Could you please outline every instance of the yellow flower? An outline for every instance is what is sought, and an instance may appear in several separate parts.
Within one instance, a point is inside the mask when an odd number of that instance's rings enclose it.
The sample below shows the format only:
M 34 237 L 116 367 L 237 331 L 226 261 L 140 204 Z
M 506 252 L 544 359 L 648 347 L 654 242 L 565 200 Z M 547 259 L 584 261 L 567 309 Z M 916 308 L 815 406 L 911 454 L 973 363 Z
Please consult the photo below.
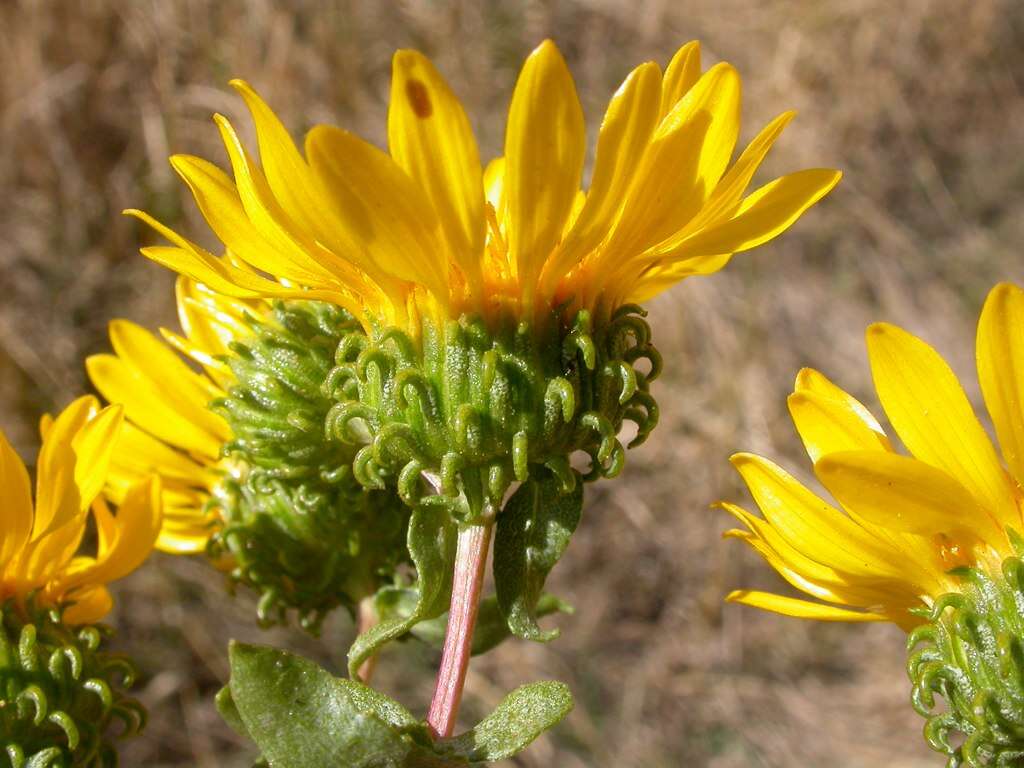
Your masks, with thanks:
M 112 599 L 105 585 L 136 569 L 150 553 L 160 525 L 159 482 L 147 479 L 126 488 L 116 516 L 101 497 L 111 458 L 122 431 L 123 413 L 119 405 L 100 409 L 95 398 L 86 396 L 74 401 L 55 419 L 44 417 L 41 427 L 43 439 L 36 466 L 36 492 L 34 505 L 27 469 L 0 431 L 0 506 L 5 518 L 0 544 L 0 602 L 12 600 L 22 608 L 67 606 L 62 621 L 73 625 L 96 622 L 112 608 Z M 89 523 L 90 511 L 98 539 L 95 555 L 77 554 Z
M 583 114 L 570 73 L 555 45 L 547 40 L 528 57 L 514 91 L 508 117 L 504 155 L 482 168 L 469 120 L 453 92 L 426 58 L 409 49 L 395 53 L 388 123 L 388 154 L 339 127 L 315 126 L 307 135 L 303 157 L 274 113 L 246 83 L 234 80 L 256 123 L 260 164 L 249 155 L 227 119 L 216 116 L 234 172 L 234 181 L 209 162 L 192 156 L 174 156 L 172 164 L 190 187 L 204 216 L 229 253 L 253 270 L 212 254 L 139 211 L 130 212 L 159 229 L 175 246 L 144 248 L 145 255 L 222 293 L 243 298 L 280 297 L 330 300 L 351 311 L 368 329 L 395 325 L 417 336 L 422 318 L 436 323 L 468 313 L 493 321 L 504 317 L 531 320 L 562 308 L 567 319 L 581 308 L 608 314 L 625 303 L 644 300 L 688 276 L 718 271 L 734 253 L 752 248 L 780 234 L 839 181 L 839 171 L 815 168 L 783 176 L 745 195 L 754 172 L 794 113 L 785 112 L 764 128 L 730 167 L 740 125 L 740 78 L 733 66 L 722 62 L 702 74 L 698 43 L 683 45 L 664 73 L 655 62 L 636 67 L 612 98 L 600 129 L 590 189 L 580 191 L 586 148 Z
M 107 483 L 107 495 L 118 504 L 136 483 L 153 474 L 161 478 L 164 517 L 156 547 L 171 553 L 202 553 L 210 536 L 221 522 L 216 495 L 230 464 L 222 458 L 222 448 L 233 435 L 225 419 L 208 408 L 211 401 L 224 395 L 234 376 L 220 357 L 226 354 L 230 343 L 251 333 L 245 321 L 245 313 L 260 314 L 260 305 L 219 296 L 203 286 L 181 277 L 176 286 L 179 317 L 184 336 L 163 330 L 166 343 L 138 325 L 125 320 L 114 320 L 109 327 L 114 354 L 97 354 L 85 361 L 92 383 L 109 402 L 122 405 L 127 420 L 118 448 L 113 455 Z M 201 372 L 194 371 L 176 354 L 172 346 L 198 365 Z
M 977 337 L 977 365 L 982 394 L 1001 446 L 1002 462 L 952 371 L 933 348 L 905 331 L 887 324 L 874 324 L 867 330 L 867 346 L 875 385 L 883 410 L 912 457 L 897 452 L 877 421 L 863 405 L 813 369 L 800 371 L 788 407 L 820 481 L 842 508 L 832 506 L 767 459 L 739 453 L 732 459 L 765 517 L 757 517 L 732 504 L 721 504 L 748 528 L 727 533 L 748 542 L 791 584 L 821 602 L 747 590 L 731 593 L 729 600 L 796 617 L 844 621 L 892 621 L 908 630 L 923 621 L 921 609 L 933 607 L 942 595 L 963 592 L 964 567 L 999 579 L 1002 563 L 1015 554 L 1014 542 L 1021 542 L 1024 468 L 1024 291 L 1005 283 L 991 291 L 980 318 Z

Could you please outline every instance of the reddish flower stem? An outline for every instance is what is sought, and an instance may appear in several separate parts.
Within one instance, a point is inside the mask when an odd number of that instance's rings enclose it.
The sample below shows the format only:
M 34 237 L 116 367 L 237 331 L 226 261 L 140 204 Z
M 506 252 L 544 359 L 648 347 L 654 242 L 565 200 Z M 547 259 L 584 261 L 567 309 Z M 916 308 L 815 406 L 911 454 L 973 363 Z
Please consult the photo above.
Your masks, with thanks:
M 372 597 L 367 597 L 360 602 L 358 608 L 357 633 L 361 635 L 377 624 L 378 620 L 374 606 Z M 376 668 L 377 660 L 377 654 L 373 654 L 364 661 L 357 672 L 360 682 L 368 685 Z
M 433 698 L 427 716 L 427 722 L 436 738 L 446 738 L 453 734 L 470 660 L 472 641 L 477 618 L 493 524 L 489 523 L 482 525 L 470 525 L 461 530 L 458 537 L 451 603 L 444 645 Z

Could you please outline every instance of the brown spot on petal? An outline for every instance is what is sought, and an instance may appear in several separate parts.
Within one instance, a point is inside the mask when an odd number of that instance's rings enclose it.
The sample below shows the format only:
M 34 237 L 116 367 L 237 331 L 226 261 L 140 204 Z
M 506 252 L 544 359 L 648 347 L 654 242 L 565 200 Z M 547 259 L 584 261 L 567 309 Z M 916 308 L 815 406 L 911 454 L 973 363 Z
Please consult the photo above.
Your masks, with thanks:
M 429 94 L 425 86 L 421 81 L 414 79 L 410 79 L 406 86 L 406 93 L 413 110 L 419 118 L 424 119 L 431 116 L 433 109 Z

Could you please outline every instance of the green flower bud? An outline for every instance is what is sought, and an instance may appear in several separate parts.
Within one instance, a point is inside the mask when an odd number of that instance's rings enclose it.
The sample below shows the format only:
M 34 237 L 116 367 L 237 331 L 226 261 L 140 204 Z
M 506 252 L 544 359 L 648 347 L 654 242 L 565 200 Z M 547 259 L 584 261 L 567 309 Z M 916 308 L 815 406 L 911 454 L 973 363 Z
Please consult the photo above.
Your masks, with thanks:
M 941 596 L 927 614 L 928 622 L 915 629 L 908 638 L 908 671 L 912 684 L 912 705 L 926 719 L 925 738 L 932 749 L 948 756 L 947 768 L 994 766 L 1005 768 L 1024 763 L 1024 564 L 1018 556 L 1004 559 L 1000 574 L 989 574 L 978 568 L 962 568 L 955 572 L 963 581 L 963 590 Z M 937 695 L 946 703 L 944 709 L 936 703 Z
M 661 369 L 660 355 L 650 342 L 650 330 L 641 308 L 627 305 L 603 322 L 595 322 L 587 310 L 578 312 L 567 327 L 555 315 L 539 328 L 521 320 L 495 328 L 478 318 L 464 315 L 441 326 L 425 321 L 418 341 L 396 328 L 382 329 L 371 337 L 352 333 L 341 342 L 325 390 L 335 402 L 327 418 L 327 433 L 359 449 L 354 458 L 355 477 L 367 488 L 382 488 L 395 478 L 400 496 L 410 505 L 418 504 L 426 491 L 421 478 L 432 479 L 458 518 L 471 518 L 486 501 L 497 508 L 512 480 L 526 481 L 532 465 L 545 465 L 570 489 L 576 480 L 569 461 L 574 451 L 589 453 L 592 465 L 585 479 L 616 476 L 624 465 L 624 449 L 617 437 L 624 420 L 636 422 L 639 431 L 631 446 L 643 442 L 658 420 L 658 407 L 648 388 Z
M 111 400 L 124 403 L 131 439 L 115 447 L 108 493 L 114 499 L 141 476 L 156 472 L 162 479 L 164 517 L 158 547 L 179 554 L 207 553 L 235 584 L 253 588 L 259 595 L 258 617 L 263 624 L 285 622 L 291 612 L 308 631 L 316 632 L 327 613 L 340 606 L 354 613 L 360 601 L 395 580 L 395 570 L 409 559 L 405 542 L 410 511 L 393 491 L 366 490 L 353 477 L 352 463 L 358 449 L 325 432 L 326 416 L 335 402 L 322 389 L 334 365 L 335 351 L 351 337 L 366 338 L 349 313 L 331 304 L 306 301 L 237 301 L 182 278 L 177 289 L 183 336 L 164 331 L 166 343 L 131 322 L 115 321 L 110 328 L 115 355 L 100 355 L 89 360 L 89 371 L 98 389 Z M 168 349 L 169 344 L 202 368 L 199 374 Z
M 315 632 L 328 612 L 339 605 L 354 613 L 359 601 L 393 578 L 396 567 L 409 560 L 405 544 L 409 512 L 393 492 L 363 489 L 354 479 L 351 466 L 357 449 L 325 434 L 324 423 L 332 402 L 321 393 L 332 366 L 335 349 L 351 336 L 364 337 L 360 328 L 344 310 L 317 302 L 276 303 L 270 320 L 248 318 L 252 336 L 231 344 L 231 355 L 225 358 L 238 383 L 212 405 L 227 421 L 235 437 L 223 448 L 229 462 L 244 469 L 224 479 L 218 501 L 225 525 L 211 537 L 209 552 L 215 557 L 230 553 L 234 562 L 230 578 L 260 592 L 259 617 L 262 623 L 284 622 L 287 609 L 296 609 L 302 627 Z
M 134 666 L 124 657 L 99 650 L 109 629 L 103 625 L 72 627 L 63 624 L 60 610 L 29 608 L 22 612 L 10 601 L 0 608 L 0 745 L 0 765 L 9 768 L 97 768 L 118 765 L 113 732 L 121 739 L 139 733 L 147 717 L 140 703 L 124 695 L 135 679 Z

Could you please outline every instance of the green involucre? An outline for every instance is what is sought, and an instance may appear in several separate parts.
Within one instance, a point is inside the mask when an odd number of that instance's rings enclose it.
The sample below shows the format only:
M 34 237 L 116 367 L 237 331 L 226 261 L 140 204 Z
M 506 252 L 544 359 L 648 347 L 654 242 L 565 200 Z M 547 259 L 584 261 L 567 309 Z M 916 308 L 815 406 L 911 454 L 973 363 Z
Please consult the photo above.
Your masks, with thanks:
M 226 360 L 238 382 L 212 407 L 227 420 L 235 438 L 223 450 L 237 470 L 225 478 L 216 501 L 225 525 L 211 539 L 209 554 L 216 559 L 231 556 L 231 579 L 260 591 L 259 618 L 265 624 L 286 621 L 289 609 L 295 609 L 302 627 L 315 632 L 328 612 L 340 605 L 354 612 L 359 601 L 393 579 L 396 567 L 409 560 L 405 542 L 409 511 L 393 491 L 364 489 L 353 477 L 352 463 L 357 449 L 326 434 L 324 424 L 333 402 L 323 395 L 323 385 L 334 365 L 334 350 L 351 336 L 364 337 L 359 326 L 345 310 L 318 302 L 277 302 L 268 318 L 249 318 L 252 337 L 233 344 Z
M 384 329 L 369 336 L 352 334 L 341 342 L 325 390 L 335 402 L 327 419 L 328 433 L 354 446 L 360 446 L 354 460 L 355 477 L 367 488 L 397 487 L 402 498 L 413 507 L 425 496 L 424 475 L 433 478 L 455 517 L 471 521 L 486 507 L 497 509 L 512 480 L 526 481 L 532 466 L 545 465 L 570 489 L 575 482 L 569 457 L 578 450 L 590 454 L 592 463 L 587 479 L 618 474 L 624 464 L 624 448 L 616 437 L 624 420 L 633 420 L 640 430 L 632 445 L 642 443 L 657 422 L 658 410 L 648 385 L 660 373 L 660 357 L 650 342 L 650 331 L 641 308 L 627 305 L 602 322 L 594 322 L 587 310 L 578 312 L 567 327 L 554 316 L 539 330 L 522 321 L 491 329 L 482 319 L 464 316 L 439 328 L 426 320 L 419 341 L 396 328 Z M 644 359 L 646 371 L 636 367 Z
M 1024 764 L 1024 565 L 1017 556 L 1004 560 L 1000 575 L 991 575 L 974 568 L 954 572 L 963 580 L 964 591 L 941 596 L 928 614 L 929 622 L 915 629 L 908 638 L 908 672 L 912 682 L 912 705 L 927 721 L 923 733 L 931 748 L 948 756 L 947 768 L 994 766 L 1002 768 Z M 946 708 L 936 707 L 936 694 L 944 700 Z
M 0 764 L 4 768 L 105 768 L 118 765 L 113 739 L 136 735 L 145 724 L 145 709 L 123 692 L 134 683 L 135 669 L 125 657 L 99 650 L 108 629 L 101 626 L 66 627 L 61 620 L 61 610 L 19 609 L 10 601 L 0 608 Z

